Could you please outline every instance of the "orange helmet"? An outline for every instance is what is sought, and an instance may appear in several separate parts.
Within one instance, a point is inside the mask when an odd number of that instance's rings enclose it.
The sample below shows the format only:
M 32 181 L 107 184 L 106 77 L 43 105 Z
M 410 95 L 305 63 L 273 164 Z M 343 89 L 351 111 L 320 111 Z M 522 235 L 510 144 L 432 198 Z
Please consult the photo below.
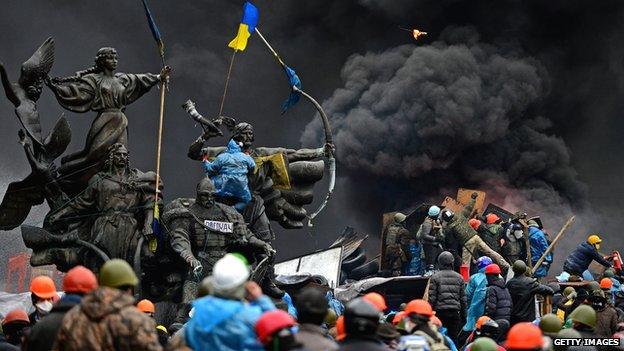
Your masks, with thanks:
M 264 313 L 256 322 L 255 329 L 258 338 L 263 345 L 270 343 L 273 338 L 274 334 L 284 329 L 293 327 L 296 323 L 292 316 L 291 316 L 286 312 L 278 309 Z
M 479 317 L 476 323 L 476 329 L 479 330 L 480 330 L 482 325 L 489 320 L 491 320 L 491 318 L 487 316 L 482 316 L 480 317 Z
M 501 270 L 499 266 L 496 264 L 491 264 L 487 266 L 485 270 L 485 274 L 501 274 Z
M 364 294 L 363 299 L 375 306 L 380 312 L 382 312 L 387 309 L 386 301 L 385 300 L 383 296 L 378 293 L 374 292 Z
M 436 316 L 435 315 L 430 318 L 431 323 L 437 326 L 438 327 L 442 327 L 442 323 L 440 319 Z
M 427 301 L 421 299 L 417 299 L 409 302 L 406 307 L 405 310 L 406 315 L 415 314 L 427 316 L 432 317 L 434 313 L 431 306 Z
M 337 333 L 336 340 L 341 341 L 346 337 L 346 331 L 345 326 L 344 315 L 340 315 L 336 321 L 336 329 Z
M 137 305 L 137 307 L 141 312 L 146 313 L 155 313 L 155 306 L 150 300 L 144 299 L 143 298 Z
M 65 276 L 63 280 L 63 290 L 67 293 L 80 293 L 85 294 L 90 292 L 98 287 L 97 279 L 94 273 L 90 270 L 83 266 L 79 265 L 69 270 Z
M 392 321 L 392 324 L 396 326 L 396 325 L 400 323 L 402 319 L 406 316 L 406 313 L 403 311 L 399 311 L 401 312 L 396 313 Z
M 473 218 L 469 220 L 468 223 L 474 230 L 477 230 L 481 224 L 481 221 L 475 218 Z
M 21 309 L 14 309 L 8 313 L 2 321 L 2 326 L 5 326 L 13 322 L 21 322 L 30 323 L 29 317 L 26 311 L 25 311 Z
M 491 213 L 486 216 L 486 223 L 489 224 L 493 224 L 499 221 L 501 219 L 496 214 L 492 213 Z
M 30 288 L 30 292 L 34 295 L 42 299 L 51 299 L 58 295 L 57 294 L 54 282 L 50 277 L 46 276 L 37 276 L 31 281 Z
M 600 288 L 603 289 L 611 289 L 613 285 L 613 283 L 611 279 L 609 278 L 603 278 L 600 282 Z
M 523 350 L 542 349 L 544 342 L 541 330 L 535 325 L 529 322 L 522 322 L 513 326 L 509 331 L 507 335 L 507 339 L 504 346 L 508 350 Z

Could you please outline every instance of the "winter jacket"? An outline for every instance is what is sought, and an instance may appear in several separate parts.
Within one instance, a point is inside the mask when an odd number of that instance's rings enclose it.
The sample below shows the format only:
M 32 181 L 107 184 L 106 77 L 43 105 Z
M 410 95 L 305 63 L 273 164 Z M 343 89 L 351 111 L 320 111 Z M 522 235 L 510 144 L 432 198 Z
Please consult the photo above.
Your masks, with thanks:
M 469 217 L 472 213 L 477 199 L 471 199 L 469 202 L 460 213 L 456 213 L 451 220 L 444 229 L 444 234 L 448 235 L 456 240 L 463 246 L 470 239 L 478 233 L 468 224 Z
M 62 323 L 65 314 L 72 308 L 80 303 L 81 299 L 80 295 L 71 295 L 67 294 L 53 308 L 50 313 L 39 321 L 31 330 L 28 337 L 27 351 L 47 351 L 51 350 Z
M 581 244 L 569 255 L 564 263 L 563 270 L 571 274 L 580 276 L 583 271 L 587 270 L 593 259 L 594 260 L 606 267 L 611 267 L 610 263 L 602 257 L 595 247 L 586 242 Z
M 611 306 L 607 306 L 601 311 L 596 311 L 596 322 L 595 333 L 600 337 L 610 337 L 617 332 L 618 317 L 615 309 Z
M 20 351 L 20 347 L 13 345 L 6 341 L 5 337 L 1 332 L 0 334 L 0 351 Z
M 158 351 L 162 349 L 158 339 L 154 320 L 136 308 L 134 298 L 125 292 L 117 289 L 106 287 L 101 287 L 83 298 L 80 304 L 66 313 L 56 341 L 52 350 L 57 351 L 70 351 L 99 350 Z
M 217 196 L 233 198 L 238 200 L 242 204 L 242 208 L 236 208 L 240 210 L 251 200 L 251 193 L 248 184 L 248 174 L 253 173 L 256 166 L 252 157 L 244 153 L 239 145 L 232 138 L 228 144 L 226 149 L 223 153 L 219 154 L 213 162 L 204 161 L 204 168 L 207 174 L 215 184 Z
M 430 278 L 428 299 L 433 309 L 437 311 L 448 310 L 460 311 L 462 316 L 465 314 L 466 308 L 466 300 L 465 283 L 461 275 L 447 267 L 444 269 L 437 272 Z
M 372 337 L 370 338 L 351 338 L 347 336 L 341 344 L 339 350 L 342 351 L 391 351 L 386 345 Z
M 458 351 L 457 347 L 454 342 L 447 334 L 447 329 L 444 327 L 440 327 L 438 330 L 439 333 L 444 337 L 446 345 L 447 343 L 451 351 Z
M 485 306 L 487 289 L 487 281 L 486 276 L 484 273 L 485 267 L 477 273 L 471 276 L 467 286 L 466 287 L 466 292 L 468 307 L 466 322 L 463 328 L 464 331 L 471 331 L 475 329 L 477 319 L 483 315 L 485 310 Z
M 337 344 L 333 341 L 324 335 L 323 330 L 320 326 L 311 324 L 304 323 L 299 326 L 299 330 L 295 336 L 297 342 L 301 343 L 305 348 L 311 351 L 335 351 L 339 348 Z
M 549 245 L 545 235 L 542 230 L 537 227 L 533 226 L 529 226 L 528 232 L 531 249 L 531 260 L 533 267 L 545 252 Z M 548 273 L 548 271 L 553 260 L 553 255 L 551 251 L 545 258 L 543 262 L 540 266 L 536 271 L 534 275 L 537 278 L 545 277 Z
M 213 296 L 207 296 L 193 301 L 195 312 L 192 318 L 185 327 L 186 344 L 193 350 L 209 350 L 232 351 L 264 350 L 263 346 L 258 342 L 254 329 L 256 322 L 264 312 L 274 310 L 275 306 L 267 296 L 263 296 L 250 303 L 234 300 L 225 299 Z
M 478 231 L 477 231 L 482 240 L 493 250 L 500 253 L 500 241 L 502 230 L 503 230 L 500 224 L 495 224 L 488 225 L 486 224 L 480 226 Z
M 519 322 L 532 322 L 536 319 L 535 312 L 535 302 L 534 297 L 536 294 L 547 295 L 552 295 L 553 291 L 550 287 L 538 283 L 535 279 L 522 275 L 517 275 L 507 282 L 506 286 L 512 300 L 513 306 L 512 306 L 510 323 L 513 325 Z
M 494 320 L 505 320 L 509 322 L 510 320 L 513 303 L 509 292 L 505 286 L 504 280 L 498 276 L 490 275 L 486 277 L 488 281 L 485 314 Z

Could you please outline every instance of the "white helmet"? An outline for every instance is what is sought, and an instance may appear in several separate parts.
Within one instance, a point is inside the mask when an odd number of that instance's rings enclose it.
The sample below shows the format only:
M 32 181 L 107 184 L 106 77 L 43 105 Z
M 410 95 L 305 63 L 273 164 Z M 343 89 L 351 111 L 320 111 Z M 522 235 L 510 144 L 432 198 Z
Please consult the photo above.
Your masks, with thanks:
M 215 263 L 212 274 L 213 280 L 212 280 L 214 291 L 224 291 L 233 289 L 243 284 L 249 277 L 249 271 L 246 265 L 237 257 L 231 254 L 227 254 Z

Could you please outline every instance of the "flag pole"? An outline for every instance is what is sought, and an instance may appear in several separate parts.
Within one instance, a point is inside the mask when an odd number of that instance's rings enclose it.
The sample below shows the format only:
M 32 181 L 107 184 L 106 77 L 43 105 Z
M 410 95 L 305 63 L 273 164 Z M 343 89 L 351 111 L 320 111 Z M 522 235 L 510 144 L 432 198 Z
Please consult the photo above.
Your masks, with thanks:
M 268 42 L 259 30 L 257 26 L 255 29 L 255 31 L 261 39 L 263 42 L 272 53 L 279 63 L 284 69 L 285 65 L 285 64 L 277 53 L 273 48 Z
M 234 59 L 236 54 L 238 50 L 234 49 L 231 57 L 229 66 L 224 87 L 224 89 L 220 105 L 218 117 L 220 117 L 222 114 L 223 109 L 226 96 L 229 84 L 230 76 L 232 71 Z

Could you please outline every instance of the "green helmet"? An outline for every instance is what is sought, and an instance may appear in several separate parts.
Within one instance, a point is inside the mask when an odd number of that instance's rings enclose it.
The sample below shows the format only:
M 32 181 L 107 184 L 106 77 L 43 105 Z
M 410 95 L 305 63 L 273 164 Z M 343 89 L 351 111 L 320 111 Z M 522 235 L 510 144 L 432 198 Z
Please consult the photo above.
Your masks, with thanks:
M 525 274 L 527 267 L 525 262 L 521 260 L 517 260 L 513 263 L 513 267 L 512 267 L 514 274 L 518 275 Z
M 615 270 L 614 272 L 613 268 L 609 268 L 605 270 L 602 277 L 611 278 L 615 276 Z
M 596 314 L 595 310 L 591 307 L 587 305 L 579 305 L 570 315 L 570 319 L 574 322 L 580 323 L 595 329 L 596 323 Z
M 600 286 L 599 282 L 595 281 L 591 281 L 587 286 L 588 292 L 592 293 L 591 292 L 596 290 L 600 290 Z
M 570 286 L 566 287 L 563 291 L 563 295 L 566 296 L 566 297 L 575 292 L 575 289 L 573 287 Z
M 485 337 L 480 337 L 473 342 L 470 348 L 471 351 L 497 351 L 498 347 L 495 341 L 489 338 Z
M 563 339 L 580 338 L 582 337 L 580 333 L 577 331 L 573 329 L 567 328 L 568 329 L 563 329 L 557 333 L 555 339 Z M 555 351 L 560 351 L 567 350 L 569 346 L 560 346 L 554 345 L 553 347 Z
M 554 314 L 550 313 L 545 315 L 540 319 L 539 326 L 543 333 L 550 333 L 552 334 L 557 333 L 562 329 L 562 324 L 558 317 Z
M 131 266 L 124 260 L 120 259 L 113 259 L 108 261 L 101 267 L 99 275 L 99 285 L 108 287 L 117 288 L 125 286 L 136 286 L 139 282 L 137 277 Z

